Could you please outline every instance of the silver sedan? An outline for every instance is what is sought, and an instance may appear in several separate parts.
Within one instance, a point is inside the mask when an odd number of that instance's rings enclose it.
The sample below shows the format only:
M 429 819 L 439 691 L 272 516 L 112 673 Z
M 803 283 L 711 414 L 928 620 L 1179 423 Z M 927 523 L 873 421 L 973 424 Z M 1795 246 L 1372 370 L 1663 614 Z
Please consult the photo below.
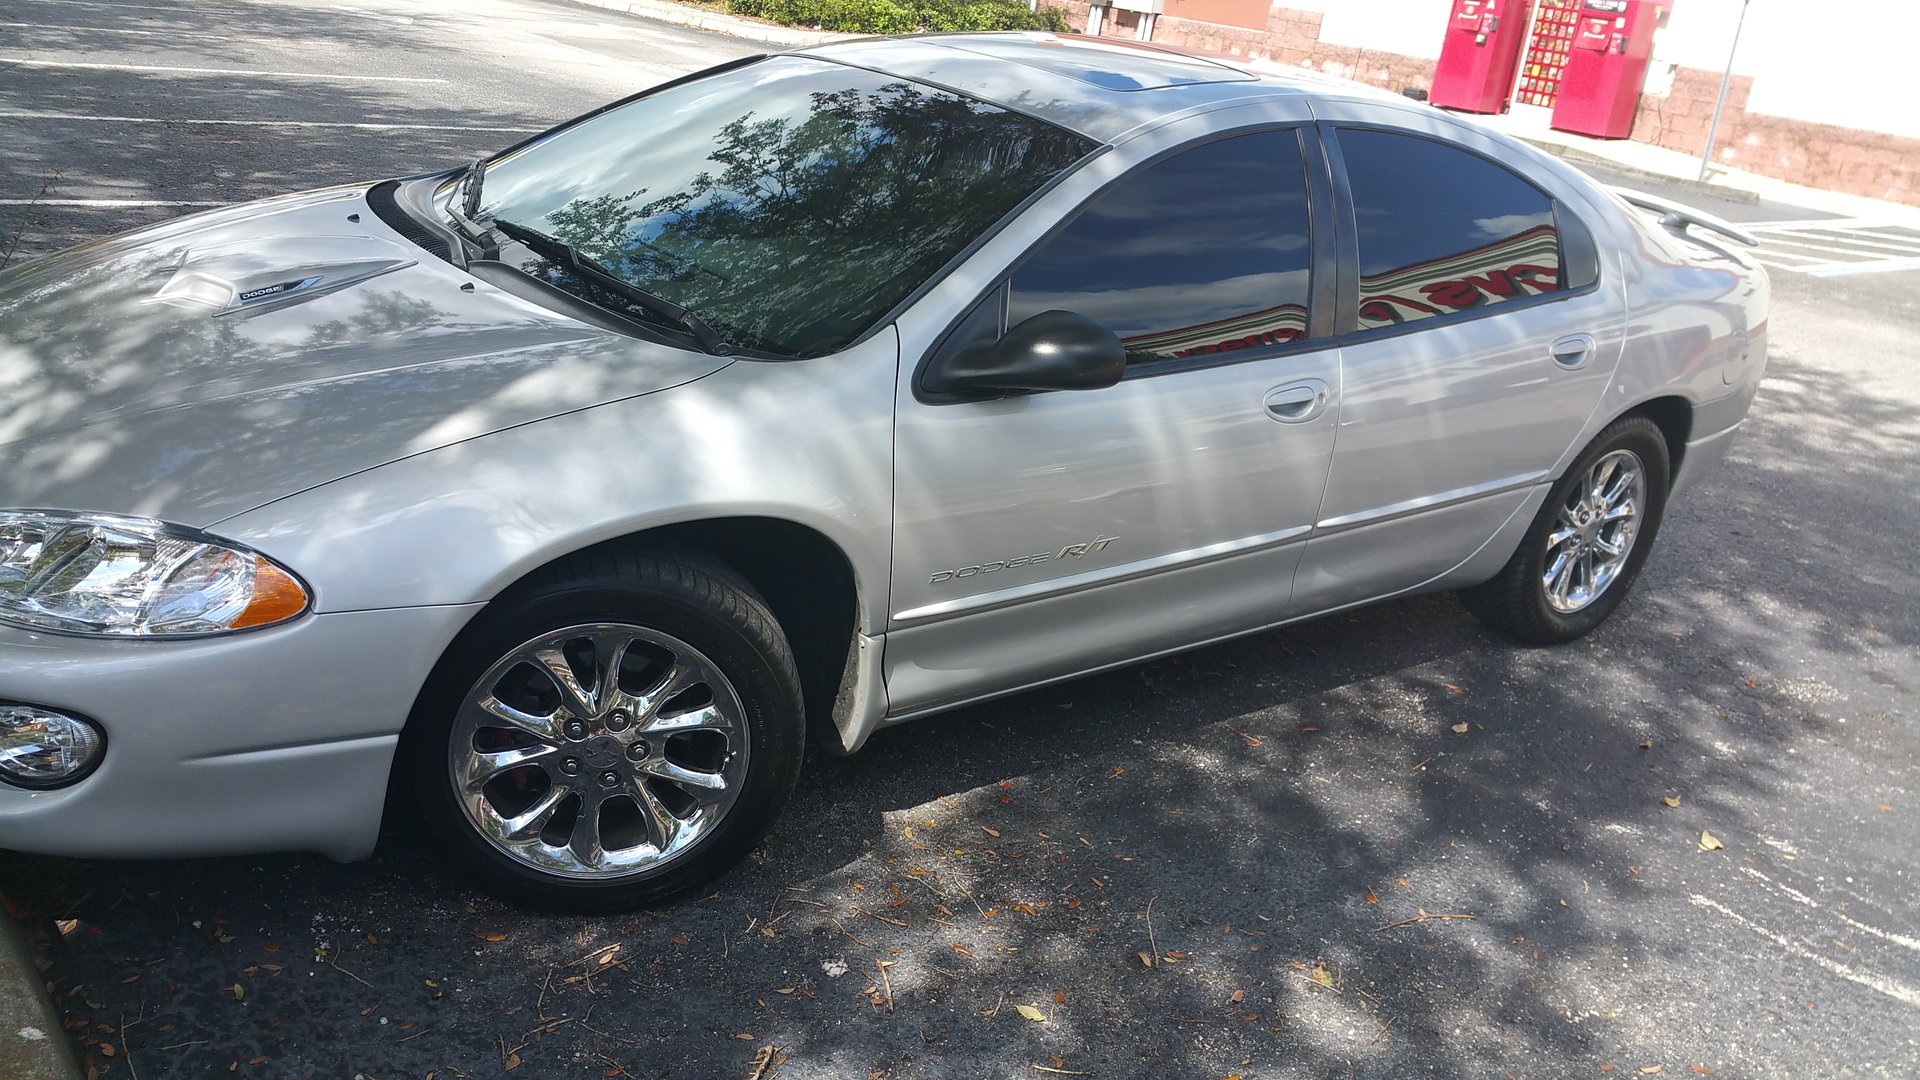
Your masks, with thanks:
M 306 849 L 349 860 L 371 853 L 388 797 L 441 838 L 436 848 L 496 890 L 536 905 L 599 909 L 649 903 L 712 879 L 758 842 L 794 785 L 806 744 L 851 753 L 881 726 L 1387 597 L 1456 589 L 1475 615 L 1528 642 L 1572 641 L 1611 615 L 1645 563 L 1668 502 L 1724 456 L 1763 374 L 1769 286 L 1724 222 L 1606 190 L 1555 160 L 1423 105 L 1310 75 L 1262 75 L 1132 44 L 1020 33 L 863 40 L 733 63 L 636 94 L 471 165 L 215 210 L 0 271 L 0 847 L 77 856 L 163 856 Z

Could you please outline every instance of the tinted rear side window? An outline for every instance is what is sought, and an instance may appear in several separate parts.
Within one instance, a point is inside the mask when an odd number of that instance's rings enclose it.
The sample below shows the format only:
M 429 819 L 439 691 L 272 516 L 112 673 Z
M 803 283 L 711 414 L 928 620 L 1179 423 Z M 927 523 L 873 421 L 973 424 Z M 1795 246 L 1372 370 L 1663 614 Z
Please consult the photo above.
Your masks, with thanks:
M 1199 146 L 1145 168 L 1102 194 L 1062 232 L 1044 244 L 1012 277 L 1008 325 L 1049 309 L 1070 310 L 1102 322 L 1123 339 L 1132 363 L 1271 347 L 1305 337 L 1311 255 L 1306 177 L 1298 136 L 1291 130 L 1242 135 Z
M 1357 227 L 1360 282 L 1359 327 L 1367 329 L 1449 315 L 1556 291 L 1561 285 L 1562 260 L 1551 199 L 1519 176 L 1477 155 L 1429 139 L 1372 130 L 1343 129 L 1337 134 L 1353 199 Z

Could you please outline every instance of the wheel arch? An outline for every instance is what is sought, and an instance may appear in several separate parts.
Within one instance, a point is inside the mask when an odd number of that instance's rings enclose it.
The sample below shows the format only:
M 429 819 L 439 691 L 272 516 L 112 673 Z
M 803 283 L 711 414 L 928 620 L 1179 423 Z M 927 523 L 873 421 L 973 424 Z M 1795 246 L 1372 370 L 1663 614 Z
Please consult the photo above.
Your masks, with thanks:
M 860 595 L 852 561 L 834 540 L 810 526 L 778 517 L 740 516 L 702 519 L 659 526 L 605 542 L 612 545 L 687 549 L 715 558 L 742 575 L 766 601 L 792 648 L 801 678 L 803 699 L 810 731 L 834 741 L 833 716 L 859 670 L 854 662 L 860 625 Z
M 1667 395 L 1640 402 L 1612 422 L 1632 416 L 1643 416 L 1652 421 L 1660 430 L 1667 445 L 1669 460 L 1669 483 L 1678 478 L 1687 443 L 1691 437 L 1694 424 L 1694 406 L 1687 398 L 1677 395 Z
M 783 517 L 735 514 L 655 525 L 567 549 L 526 568 L 497 589 L 486 605 L 480 606 L 441 652 L 442 659 L 459 647 L 468 630 L 503 597 L 569 559 L 605 550 L 682 550 L 715 559 L 742 576 L 767 603 L 794 653 L 809 730 L 837 750 L 841 745 L 834 718 L 853 701 L 861 669 L 856 660 L 861 632 L 860 591 L 852 560 L 841 545 L 814 527 Z M 417 715 L 421 701 L 417 699 L 409 715 Z M 429 692 L 430 678 L 419 694 Z

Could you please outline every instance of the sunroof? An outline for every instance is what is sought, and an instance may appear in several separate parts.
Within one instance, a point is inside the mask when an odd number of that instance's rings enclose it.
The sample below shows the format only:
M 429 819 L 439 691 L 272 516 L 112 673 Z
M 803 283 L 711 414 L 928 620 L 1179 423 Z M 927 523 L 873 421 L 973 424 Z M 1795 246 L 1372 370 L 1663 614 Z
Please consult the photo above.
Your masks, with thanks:
M 989 49 L 958 42 L 940 42 L 951 47 L 1034 67 L 1109 90 L 1122 91 L 1150 90 L 1182 85 L 1253 80 L 1255 76 L 1211 61 L 1117 41 L 1039 34 L 1018 38 L 997 38 Z

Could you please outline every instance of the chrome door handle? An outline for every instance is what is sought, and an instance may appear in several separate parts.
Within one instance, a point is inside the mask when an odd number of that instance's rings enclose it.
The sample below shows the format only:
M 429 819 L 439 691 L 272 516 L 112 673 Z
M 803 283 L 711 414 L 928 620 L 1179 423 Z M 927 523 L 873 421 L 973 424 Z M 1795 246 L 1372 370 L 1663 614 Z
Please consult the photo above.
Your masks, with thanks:
M 1264 406 L 1270 418 L 1287 423 L 1304 423 L 1317 417 L 1325 410 L 1330 398 L 1330 390 L 1326 383 L 1317 379 L 1308 379 L 1271 390 L 1265 397 Z
M 1584 367 L 1594 356 L 1596 344 L 1592 336 L 1587 334 L 1576 334 L 1556 340 L 1551 347 L 1551 354 L 1555 363 L 1566 369 L 1572 370 Z

